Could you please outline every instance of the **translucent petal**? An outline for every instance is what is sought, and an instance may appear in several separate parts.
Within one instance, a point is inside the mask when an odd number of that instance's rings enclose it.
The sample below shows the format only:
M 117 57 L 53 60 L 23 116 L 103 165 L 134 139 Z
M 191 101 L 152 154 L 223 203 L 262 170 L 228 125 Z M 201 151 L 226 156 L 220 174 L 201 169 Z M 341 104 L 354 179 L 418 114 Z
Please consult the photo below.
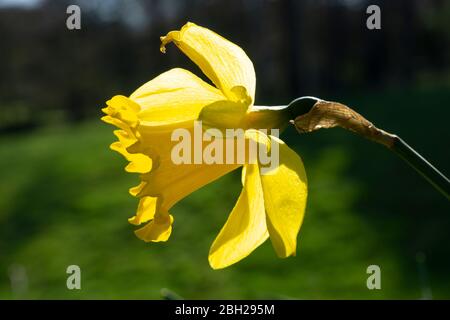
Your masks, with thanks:
M 217 34 L 209 29 L 201 27 L 193 23 L 187 22 L 180 31 L 172 31 L 162 38 L 161 52 L 165 52 L 165 45 L 173 41 L 194 63 L 196 63 L 207 77 L 225 94 L 227 98 L 234 101 L 249 98 L 254 101 L 256 78 L 253 64 L 246 54 L 240 47 Z M 240 89 L 232 89 L 238 87 Z
M 267 239 L 268 235 L 265 216 L 263 193 L 257 164 L 252 165 L 246 165 L 243 179 L 244 183 L 242 192 L 226 223 L 212 245 L 209 254 L 209 261 L 212 268 L 217 269 L 224 268 L 239 261 L 247 256 Z
M 271 174 L 261 175 L 261 179 L 264 196 L 264 203 L 267 216 L 266 219 L 271 241 L 276 252 L 279 257 L 287 257 L 295 254 L 297 238 L 298 233 L 303 220 L 306 205 L 307 195 L 307 180 L 305 170 L 301 158 L 282 141 L 274 137 L 271 137 L 275 143 L 279 143 L 279 165 Z

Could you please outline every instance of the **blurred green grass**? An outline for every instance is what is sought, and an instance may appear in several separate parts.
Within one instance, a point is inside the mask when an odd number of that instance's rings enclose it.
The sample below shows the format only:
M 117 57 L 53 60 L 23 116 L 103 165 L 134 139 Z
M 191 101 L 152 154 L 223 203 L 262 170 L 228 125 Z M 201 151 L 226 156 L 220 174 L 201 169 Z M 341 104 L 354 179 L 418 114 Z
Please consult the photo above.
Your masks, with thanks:
M 170 210 L 175 218 L 174 230 L 168 243 L 147 244 L 137 239 L 126 219 L 133 214 L 138 201 L 127 193 L 128 188 L 138 183 L 137 175 L 124 173 L 125 160 L 107 148 L 114 139 L 111 128 L 98 120 L 76 126 L 44 129 L 25 135 L 10 135 L 0 137 L 0 298 L 113 299 L 159 299 L 161 288 L 168 288 L 183 297 L 192 299 L 287 298 L 303 299 L 368 298 L 421 298 L 423 290 L 431 288 L 434 298 L 450 298 L 449 228 L 448 203 L 399 160 L 382 148 L 339 130 L 324 131 L 307 136 L 300 136 L 290 129 L 281 137 L 303 157 L 309 178 L 310 193 L 305 220 L 300 233 L 297 257 L 282 260 L 276 257 L 269 241 L 240 263 L 221 271 L 210 270 L 207 259 L 209 247 L 225 221 L 240 192 L 240 169 L 195 192 Z M 448 90 L 400 92 L 334 98 L 354 107 L 383 128 L 400 134 L 448 173 L 448 130 L 446 118 L 450 96 Z M 369 291 L 366 287 L 366 268 L 372 264 L 380 265 L 382 272 L 382 290 Z M 82 274 L 82 290 L 67 290 L 66 285 L 66 267 L 73 264 L 80 265 Z M 19 266 L 25 270 L 28 284 L 25 288 L 12 290 L 10 279 L 11 269 Z M 421 282 L 415 257 L 417 252 L 424 252 L 427 257 L 425 267 L 430 279 Z

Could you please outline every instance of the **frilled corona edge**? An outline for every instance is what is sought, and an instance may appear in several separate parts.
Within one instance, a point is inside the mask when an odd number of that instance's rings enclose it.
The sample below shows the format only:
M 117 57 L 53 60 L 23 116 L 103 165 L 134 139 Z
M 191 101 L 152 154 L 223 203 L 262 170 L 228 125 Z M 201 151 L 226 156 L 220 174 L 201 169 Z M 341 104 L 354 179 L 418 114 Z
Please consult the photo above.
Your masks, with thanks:
M 150 173 L 156 164 L 157 159 L 152 159 L 145 151 L 141 134 L 138 129 L 140 124 L 137 114 L 140 110 L 139 104 L 124 96 L 117 95 L 107 102 L 107 106 L 101 110 L 106 114 L 102 120 L 119 128 L 113 132 L 118 139 L 118 141 L 112 143 L 110 148 L 124 156 L 130 163 L 124 168 L 128 172 L 141 174 L 141 182 L 138 186 L 134 187 L 129 190 L 130 194 L 140 199 L 136 215 L 129 219 L 130 224 L 139 225 L 149 221 L 144 227 L 135 231 L 136 235 L 141 239 L 147 242 L 166 241 L 169 237 L 172 229 L 173 217 L 165 210 L 161 208 L 157 197 L 143 195 L 142 192 L 147 184 L 145 175 Z

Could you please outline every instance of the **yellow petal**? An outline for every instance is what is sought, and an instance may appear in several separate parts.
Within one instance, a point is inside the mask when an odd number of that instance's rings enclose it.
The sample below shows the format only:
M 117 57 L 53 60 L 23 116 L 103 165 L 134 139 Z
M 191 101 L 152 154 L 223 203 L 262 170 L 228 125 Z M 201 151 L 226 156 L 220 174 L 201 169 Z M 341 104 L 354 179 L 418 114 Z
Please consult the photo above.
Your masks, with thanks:
M 114 134 L 119 140 L 125 148 L 127 148 L 135 143 L 136 143 L 137 140 L 135 136 L 131 133 L 124 130 L 114 130 L 113 132 Z
M 136 197 L 141 193 L 142 189 L 146 186 L 147 182 L 143 181 L 141 181 L 138 185 L 129 189 L 129 193 L 133 196 Z
M 145 121 L 146 125 L 160 126 L 171 125 L 176 128 L 180 122 L 191 121 L 196 119 L 201 109 L 205 106 L 216 101 L 226 99 L 219 90 L 208 84 L 187 70 L 176 68 L 168 71 L 156 77 L 139 88 L 131 94 L 130 99 L 137 103 L 141 108 L 138 117 L 140 121 Z
M 218 101 L 210 104 L 204 107 L 200 113 L 199 118 L 205 128 L 216 128 L 220 130 L 225 133 L 226 129 L 241 128 L 245 128 L 243 121 L 245 117 L 247 109 L 247 105 L 242 103 L 227 100 L 223 101 Z
M 139 153 L 133 154 L 128 152 L 122 142 L 118 141 L 111 144 L 110 148 L 115 151 L 123 155 L 130 163 L 126 166 L 125 171 L 133 173 L 149 173 L 152 167 L 152 162 L 151 158 L 146 155 Z
M 307 197 L 307 180 L 305 170 L 301 158 L 281 140 L 272 136 L 273 143 L 279 143 L 279 165 L 271 174 L 261 175 L 261 179 L 264 196 L 265 209 L 267 214 L 266 219 L 271 241 L 276 252 L 279 257 L 287 257 L 296 254 L 296 249 L 297 235 L 303 220 Z
M 138 122 L 137 114 L 140 110 L 140 106 L 133 101 L 124 96 L 120 95 L 116 95 L 111 99 L 107 103 L 107 107 L 102 109 L 103 112 L 107 114 L 106 118 L 109 116 L 125 124 L 130 128 L 134 128 L 137 126 Z M 111 122 L 110 123 L 115 125 L 125 130 L 123 127 Z
M 136 215 L 129 219 L 128 220 L 131 224 L 138 225 L 142 223 L 147 222 L 153 219 L 154 219 L 156 213 L 157 207 L 157 202 L 158 198 L 147 196 L 145 196 L 140 199 Z
M 138 141 L 136 134 L 136 129 L 138 121 L 136 113 L 140 110 L 139 106 L 129 99 L 122 96 L 116 96 L 107 102 L 108 106 L 102 110 L 109 115 L 102 118 L 105 122 L 110 123 L 119 127 L 122 130 L 115 130 L 114 133 L 119 141 L 114 142 L 110 146 L 111 149 L 121 154 L 130 162 L 125 169 L 127 172 L 146 173 L 150 171 L 152 167 L 152 161 L 150 157 L 141 153 L 131 153 L 126 149 Z
M 187 22 L 180 31 L 172 31 L 162 38 L 161 52 L 165 52 L 165 45 L 173 41 L 193 62 L 197 64 L 206 76 L 225 94 L 228 99 L 236 101 L 236 100 L 245 99 L 247 94 L 254 102 L 256 79 L 253 64 L 246 54 L 240 47 L 217 34 L 209 29 L 201 27 L 193 23 Z M 236 92 L 235 87 L 241 87 Z
M 265 216 L 264 206 L 264 202 L 258 166 L 256 165 L 246 165 L 243 174 L 245 175 L 243 189 L 236 204 L 231 213 L 226 223 L 213 243 L 209 253 L 209 262 L 212 268 L 217 269 L 224 268 L 239 261 L 247 256 L 267 239 L 268 235 Z
M 156 218 L 143 227 L 135 231 L 136 236 L 142 240 L 146 242 L 154 242 L 167 241 L 171 233 L 172 229 L 173 218 L 171 214 L 166 213 L 158 218 Z

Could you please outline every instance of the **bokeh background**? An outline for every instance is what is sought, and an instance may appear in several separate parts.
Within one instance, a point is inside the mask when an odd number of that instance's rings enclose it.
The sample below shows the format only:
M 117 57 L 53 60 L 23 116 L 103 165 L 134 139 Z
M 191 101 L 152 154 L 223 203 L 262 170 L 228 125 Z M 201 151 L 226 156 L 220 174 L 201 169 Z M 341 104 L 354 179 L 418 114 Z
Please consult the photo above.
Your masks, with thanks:
M 324 299 L 413 299 L 450 298 L 450 203 L 402 161 L 385 149 L 339 129 L 300 135 L 290 128 L 281 137 L 302 156 L 308 173 L 310 193 L 306 217 L 299 236 L 298 256 L 283 260 L 277 258 L 269 241 L 240 263 L 221 271 L 213 271 L 206 262 L 209 247 L 231 211 L 241 189 L 239 170 L 201 189 L 182 201 L 172 210 L 175 220 L 173 233 L 168 243 L 146 244 L 135 237 L 127 219 L 133 214 L 138 202 L 126 190 L 138 182 L 138 177 L 124 172 L 125 160 L 107 148 L 113 140 L 112 128 L 99 120 L 103 103 L 115 94 L 129 94 L 137 87 L 164 71 L 177 66 L 187 68 L 204 78 L 199 69 L 172 45 L 165 56 L 159 52 L 159 37 L 189 21 L 208 27 L 243 47 L 254 62 L 257 75 L 257 104 L 284 104 L 299 96 L 310 95 L 342 102 L 354 108 L 380 127 L 400 135 L 446 174 L 450 174 L 449 140 L 450 92 L 450 1 L 428 0 L 365 1 L 361 0 L 234 0 L 230 1 L 208 0 L 183 1 L 165 0 L 92 0 L 78 1 L 0 0 L 0 298 L 5 299 L 89 299 L 112 298 L 161 299 L 161 288 L 166 288 L 185 298 L 196 299 L 265 298 Z M 370 3 L 381 7 L 382 30 L 367 30 L 365 10 Z M 81 7 L 81 30 L 66 29 L 66 7 L 75 3 Z M 366 268 L 373 263 L 381 267 L 382 290 L 368 290 Z M 66 268 L 73 264 L 80 265 L 82 290 L 68 290 Z

